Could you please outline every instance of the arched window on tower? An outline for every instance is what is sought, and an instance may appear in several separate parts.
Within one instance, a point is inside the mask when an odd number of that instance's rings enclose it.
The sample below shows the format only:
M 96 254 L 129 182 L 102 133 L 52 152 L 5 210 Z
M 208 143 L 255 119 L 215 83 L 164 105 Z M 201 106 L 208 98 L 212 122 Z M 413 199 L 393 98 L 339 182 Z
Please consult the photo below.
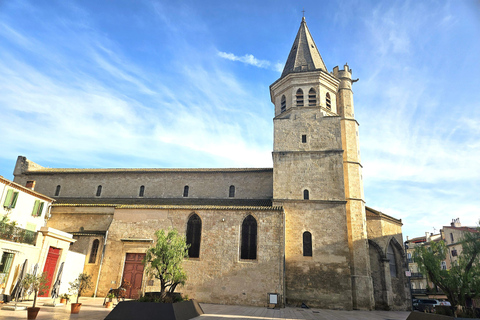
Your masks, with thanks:
M 304 106 L 304 98 L 302 89 L 298 89 L 296 93 L 296 105 L 297 107 L 302 106 Z
M 326 108 L 329 110 L 331 110 L 331 100 L 330 95 L 328 92 L 326 95 Z
M 189 191 L 189 186 L 184 186 L 183 197 L 188 197 Z
M 233 185 L 232 184 L 229 188 L 229 197 L 235 197 L 235 186 Z
M 303 256 L 312 256 L 312 236 L 310 232 L 307 231 L 303 233 Z
M 96 196 L 98 197 L 101 196 L 102 188 L 102 187 L 100 184 L 97 188 Z
M 96 261 L 99 245 L 99 240 L 97 239 L 96 238 L 93 242 L 89 258 L 89 262 L 87 263 L 95 263 Z
M 394 249 L 392 245 L 392 243 L 391 242 L 388 246 L 387 253 L 387 259 L 389 260 L 390 274 L 393 279 L 393 277 L 395 278 L 397 277 L 397 273 L 396 260 Z
M 201 219 L 197 214 L 193 214 L 189 219 L 187 223 L 187 228 L 186 243 L 190 245 L 188 250 L 188 254 L 190 258 L 197 258 L 199 257 L 201 237 L 202 223 Z
M 145 187 L 143 184 L 141 187 L 140 185 L 139 193 L 139 197 L 144 197 Z
M 309 100 L 308 100 L 309 102 L 309 106 L 315 106 L 316 104 L 316 91 L 312 88 L 311 88 L 308 95 Z
M 281 112 L 282 114 L 285 110 L 286 112 L 286 99 L 285 95 L 282 95 L 281 100 Z
M 242 224 L 241 239 L 241 259 L 247 259 L 254 260 L 256 259 L 257 243 L 257 224 L 256 220 L 252 215 L 248 215 L 244 220 Z
M 61 189 L 61 187 L 62 186 L 58 185 L 57 184 L 55 192 L 55 196 L 59 196 L 60 191 Z
M 305 200 L 309 200 L 309 190 L 305 189 L 303 192 L 304 201 Z

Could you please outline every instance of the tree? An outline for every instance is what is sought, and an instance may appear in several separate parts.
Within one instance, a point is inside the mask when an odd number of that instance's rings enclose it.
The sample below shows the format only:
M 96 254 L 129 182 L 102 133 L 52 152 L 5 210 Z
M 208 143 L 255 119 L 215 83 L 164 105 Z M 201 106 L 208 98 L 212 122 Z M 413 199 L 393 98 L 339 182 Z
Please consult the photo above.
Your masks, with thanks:
M 465 306 L 467 299 L 480 296 L 480 232 L 465 232 L 462 244 L 462 253 L 459 257 L 456 263 L 453 264 L 449 270 L 443 270 L 440 265 L 446 258 L 448 251 L 447 247 L 444 241 L 432 242 L 427 246 L 422 246 L 415 248 L 414 258 L 419 267 L 420 271 L 427 275 L 429 280 L 435 285 L 443 290 L 451 304 L 456 317 L 458 306 Z M 480 231 L 478 227 L 476 231 Z
M 80 273 L 78 277 L 72 282 L 69 282 L 70 287 L 69 290 L 70 293 L 77 296 L 76 304 L 77 303 L 78 305 L 79 301 L 79 297 L 83 294 L 85 290 L 87 290 L 92 287 L 92 283 L 91 281 L 92 277 L 93 276 L 86 273 Z
M 32 292 L 34 293 L 33 308 L 35 308 L 38 293 L 43 294 L 48 288 L 47 281 L 48 283 L 47 274 L 45 273 L 40 274 L 42 275 L 36 276 L 32 274 L 26 274 L 22 281 L 22 285 L 26 292 L 27 291 Z
M 186 274 L 183 269 L 182 264 L 183 260 L 188 257 L 188 251 L 189 245 L 186 244 L 185 237 L 179 235 L 176 229 L 172 229 L 166 234 L 164 230 L 159 230 L 155 233 L 157 240 L 155 244 L 147 250 L 145 258 L 143 262 L 146 267 L 147 273 L 160 281 L 160 298 L 164 302 L 168 292 L 173 293 L 178 285 L 184 285 L 187 278 Z

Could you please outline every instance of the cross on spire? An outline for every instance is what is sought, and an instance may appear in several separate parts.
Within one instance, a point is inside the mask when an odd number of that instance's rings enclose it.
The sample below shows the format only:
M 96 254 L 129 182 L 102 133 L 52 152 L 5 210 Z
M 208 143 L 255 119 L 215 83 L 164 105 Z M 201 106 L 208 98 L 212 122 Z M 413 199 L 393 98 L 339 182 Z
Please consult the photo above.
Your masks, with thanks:
M 303 19 L 305 17 L 304 14 L 305 12 L 304 7 L 302 11 L 303 15 Z

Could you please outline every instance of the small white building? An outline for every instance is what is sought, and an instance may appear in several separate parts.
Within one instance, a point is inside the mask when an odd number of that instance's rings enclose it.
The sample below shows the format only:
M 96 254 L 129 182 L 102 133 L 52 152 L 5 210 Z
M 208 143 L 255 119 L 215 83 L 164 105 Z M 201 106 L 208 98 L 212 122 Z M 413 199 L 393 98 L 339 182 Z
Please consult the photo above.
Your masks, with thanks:
M 46 271 L 50 289 L 41 296 L 50 296 L 50 290 L 56 279 L 61 263 L 65 262 L 70 244 L 75 241 L 71 234 L 51 228 L 46 227 L 46 223 L 49 217 L 51 205 L 54 199 L 34 191 L 35 181 L 29 181 L 25 187 L 0 176 L 0 294 L 3 300 L 8 300 L 23 265 L 27 259 L 27 272 L 31 273 L 37 265 L 37 274 Z

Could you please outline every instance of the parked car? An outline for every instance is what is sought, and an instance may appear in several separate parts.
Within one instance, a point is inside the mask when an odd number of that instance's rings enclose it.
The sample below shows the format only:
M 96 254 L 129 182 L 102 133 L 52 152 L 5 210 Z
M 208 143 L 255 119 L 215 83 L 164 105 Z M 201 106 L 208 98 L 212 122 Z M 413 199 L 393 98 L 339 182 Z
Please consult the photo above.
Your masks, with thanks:
M 451 303 L 449 301 L 445 300 L 441 301 L 439 301 L 439 305 L 444 306 L 451 306 Z
M 419 300 L 415 303 L 414 304 L 414 310 L 417 310 L 421 312 L 434 313 L 435 311 L 435 306 L 440 305 L 439 301 L 434 299 L 417 299 Z

